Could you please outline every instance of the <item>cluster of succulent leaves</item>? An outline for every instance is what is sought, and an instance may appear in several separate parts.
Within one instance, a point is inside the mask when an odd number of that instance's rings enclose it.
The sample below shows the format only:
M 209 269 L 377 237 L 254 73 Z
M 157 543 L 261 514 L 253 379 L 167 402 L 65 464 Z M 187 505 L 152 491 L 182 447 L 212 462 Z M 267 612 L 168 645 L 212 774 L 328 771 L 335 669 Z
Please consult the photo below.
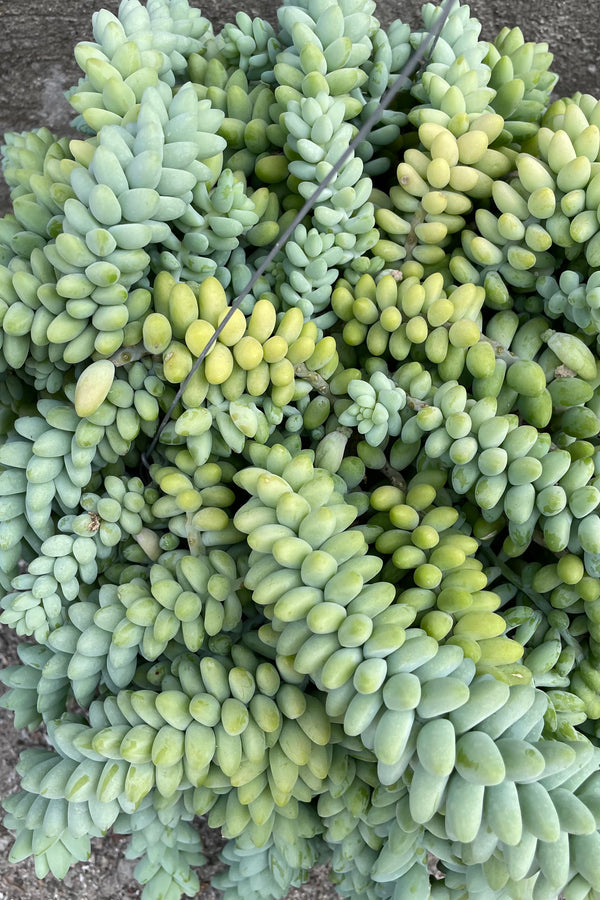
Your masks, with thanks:
M 527 42 L 517 27 L 485 42 L 467 6 L 454 1 L 435 48 L 320 196 L 233 315 L 183 391 L 146 467 L 146 450 L 204 348 L 277 239 L 335 164 L 441 12 L 426 3 L 421 30 L 398 21 L 383 30 L 370 0 L 289 0 L 278 10 L 278 29 L 243 12 L 219 33 L 185 0 L 122 0 L 118 17 L 102 10 L 93 19 L 94 40 L 74 49 L 84 75 L 68 93 L 81 137 L 68 141 L 44 129 L 5 136 L 3 168 L 14 210 L 0 221 L 0 545 L 1 621 L 28 638 L 19 647 L 21 664 L 3 669 L 4 706 L 14 710 L 16 728 L 45 728 L 52 749 L 26 749 L 19 763 L 21 790 L 4 801 L 14 863 L 33 855 L 37 874 L 63 876 L 108 829 L 128 835 L 144 900 L 169 900 L 196 895 L 203 848 L 192 820 L 203 815 L 224 834 L 226 871 L 213 879 L 227 900 L 282 897 L 326 860 L 339 894 L 351 900 L 551 900 L 593 900 L 600 892 L 598 813 L 600 806 L 600 488 L 598 335 L 600 331 L 600 103 L 588 94 L 549 101 L 556 83 L 547 44 Z

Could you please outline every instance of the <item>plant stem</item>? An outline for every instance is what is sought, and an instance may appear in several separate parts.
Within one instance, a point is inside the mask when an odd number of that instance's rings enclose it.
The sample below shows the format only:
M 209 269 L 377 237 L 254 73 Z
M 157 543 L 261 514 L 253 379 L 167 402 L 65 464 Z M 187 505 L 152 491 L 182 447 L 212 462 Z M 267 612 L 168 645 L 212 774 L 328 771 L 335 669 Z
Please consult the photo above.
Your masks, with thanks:
M 407 490 L 407 485 L 406 481 L 400 472 L 393 468 L 387 461 L 381 470 L 382 474 L 388 479 L 391 484 L 404 492 Z
M 418 239 L 416 233 L 416 227 L 424 222 L 426 213 L 422 205 L 420 203 L 412 218 L 410 230 L 406 237 L 404 245 L 405 252 L 405 256 L 402 262 L 408 261 L 412 258 L 412 254 L 418 242 Z
M 328 383 L 316 372 L 311 370 L 303 363 L 299 363 L 294 366 L 295 375 L 302 379 L 307 381 L 322 395 L 327 397 L 333 405 L 336 399 L 331 391 Z
M 122 347 L 114 354 L 110 357 L 110 361 L 117 367 L 122 366 L 147 356 L 151 356 L 142 343 L 136 345 L 127 347 Z
M 193 524 L 193 513 L 189 512 L 186 515 L 186 532 L 187 540 L 191 555 L 196 557 L 201 555 L 202 548 L 202 544 L 200 532 Z

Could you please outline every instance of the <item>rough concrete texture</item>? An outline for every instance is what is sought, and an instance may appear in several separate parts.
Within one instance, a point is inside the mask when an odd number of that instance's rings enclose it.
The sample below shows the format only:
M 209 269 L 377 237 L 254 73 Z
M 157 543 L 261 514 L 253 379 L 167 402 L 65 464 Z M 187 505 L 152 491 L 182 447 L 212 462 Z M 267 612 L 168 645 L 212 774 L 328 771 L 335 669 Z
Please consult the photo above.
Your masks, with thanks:
M 61 135 L 68 132 L 72 111 L 61 93 L 80 77 L 72 52 L 75 42 L 91 38 L 91 15 L 103 0 L 0 0 L 0 49 L 3 57 L 0 72 L 0 133 L 26 130 L 45 125 Z M 599 48 L 600 0 L 472 0 L 471 11 L 483 22 L 482 37 L 492 39 L 503 26 L 520 26 L 527 40 L 547 41 L 555 57 L 554 68 L 560 75 L 559 94 L 568 95 L 579 89 L 600 96 Z M 12 840 L 4 829 L 0 829 L 0 900 L 135 900 L 141 893 L 132 876 L 133 864 L 122 858 L 125 843 L 121 838 L 95 842 L 91 861 L 73 869 L 62 884 L 51 877 L 43 883 L 37 882 L 30 862 L 15 867 L 7 866 L 4 860 Z M 19 752 L 32 743 L 43 743 L 43 736 L 12 731 L 12 716 L 2 710 L 0 714 L 0 794 L 4 795 L 18 788 L 14 768 Z M 398 17 L 415 25 L 419 22 L 420 0 L 389 0 L 379 5 L 378 16 L 385 25 Z M 288 900 L 329 900 L 336 896 L 327 882 L 326 870 L 320 868 L 306 886 L 290 893 Z M 219 839 L 214 832 L 206 835 L 206 852 L 209 863 L 201 872 L 201 897 L 214 900 L 219 896 L 206 882 L 218 864 Z M 215 31 L 232 18 L 239 5 L 231 0 L 211 0 L 202 6 L 204 14 L 214 21 Z M 15 660 L 15 636 L 5 628 L 0 636 L 0 667 Z M 275 21 L 274 0 L 255 0 L 243 6 L 246 12 Z M 0 216 L 8 210 L 8 194 L 3 183 L 0 187 Z M 104 0 L 103 6 L 116 13 L 118 0 Z
M 2 65 L 0 69 L 0 135 L 7 131 L 22 131 L 45 125 L 60 134 L 67 133 L 72 111 L 61 93 L 77 81 L 80 74 L 72 53 L 75 42 L 91 38 L 91 15 L 101 5 L 114 12 L 118 10 L 119 0 L 19 0 L 0 0 L 0 49 L 2 53 Z M 599 48 L 600 0 L 471 0 L 471 11 L 482 23 L 482 37 L 492 39 L 503 26 L 520 26 L 527 40 L 547 41 L 555 57 L 554 67 L 561 77 L 559 91 L 564 96 L 578 90 L 600 95 Z M 388 0 L 379 4 L 377 14 L 384 25 L 399 17 L 416 26 L 420 20 L 421 0 Z M 216 32 L 226 22 L 232 20 L 239 7 L 236 0 L 209 0 L 202 4 L 197 0 L 192 0 L 192 5 L 201 6 L 204 14 L 213 21 Z M 253 0 L 242 5 L 246 12 L 275 21 L 276 0 Z M 3 183 L 0 190 L 0 215 L 8 210 L 7 192 Z

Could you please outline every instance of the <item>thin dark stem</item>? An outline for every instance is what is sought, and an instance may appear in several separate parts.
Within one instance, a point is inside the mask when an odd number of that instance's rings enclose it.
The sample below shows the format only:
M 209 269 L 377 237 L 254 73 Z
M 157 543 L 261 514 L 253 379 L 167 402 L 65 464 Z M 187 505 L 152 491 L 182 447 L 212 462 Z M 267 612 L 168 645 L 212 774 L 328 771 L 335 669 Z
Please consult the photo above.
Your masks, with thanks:
M 393 468 L 388 462 L 382 467 L 381 472 L 391 484 L 404 492 L 407 490 L 407 485 L 406 481 L 400 472 Z
M 163 431 L 171 417 L 186 388 L 227 324 L 245 298 L 250 294 L 254 286 L 283 247 L 296 228 L 312 209 L 322 193 L 335 178 L 344 165 L 353 157 L 357 147 L 370 133 L 394 98 L 407 83 L 420 64 L 434 48 L 453 5 L 452 0 L 443 0 L 437 22 L 403 67 L 391 86 L 383 96 L 377 107 L 361 127 L 350 144 L 312 194 L 305 202 L 293 220 L 279 237 L 269 252 L 264 258 L 245 287 L 235 300 L 200 354 L 187 377 L 181 384 L 146 452 L 142 456 L 142 463 L 149 469 L 151 457 Z

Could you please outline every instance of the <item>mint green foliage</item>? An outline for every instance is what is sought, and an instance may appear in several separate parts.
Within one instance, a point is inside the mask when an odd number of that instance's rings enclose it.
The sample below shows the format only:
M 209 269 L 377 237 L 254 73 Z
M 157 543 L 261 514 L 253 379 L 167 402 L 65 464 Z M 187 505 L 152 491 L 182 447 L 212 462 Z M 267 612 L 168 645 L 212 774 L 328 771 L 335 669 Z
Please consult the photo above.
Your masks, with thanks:
M 541 276 L 536 285 L 538 291 L 546 302 L 545 307 L 547 314 L 553 319 L 563 316 L 587 333 L 596 333 L 599 328 L 598 322 L 600 305 L 600 276 L 597 271 L 592 273 L 587 281 L 583 281 L 578 272 L 571 270 L 564 270 L 558 282 L 553 278 Z
M 369 382 L 354 380 L 350 382 L 347 389 L 349 396 L 354 402 L 338 416 L 340 424 L 354 426 L 371 446 L 377 446 L 389 435 L 397 435 L 401 428 L 400 410 L 404 407 L 406 400 L 406 393 L 380 371 L 376 371 L 371 377 Z
M 488 85 L 490 74 L 488 67 L 480 65 L 489 45 L 478 39 L 481 26 L 477 20 L 469 18 L 469 6 L 454 2 L 420 83 L 415 86 L 412 91 L 414 97 L 422 102 L 422 106 L 416 106 L 410 115 L 414 124 L 430 121 L 445 125 L 456 114 L 484 112 L 494 95 L 494 91 Z M 412 46 L 419 46 L 442 11 L 429 3 L 423 6 L 424 29 L 411 39 Z
M 258 82 L 266 76 L 266 80 L 271 80 L 270 75 L 280 44 L 273 28 L 268 22 L 258 17 L 252 18 L 245 12 L 238 12 L 234 23 L 227 23 L 215 44 L 214 50 L 216 58 L 220 58 L 233 72 L 242 70 L 251 82 Z
M 123 0 L 117 16 L 101 10 L 93 18 L 94 40 L 75 47 L 83 77 L 67 94 L 81 135 L 71 142 L 44 129 L 6 136 L 1 158 L 14 209 L 0 221 L 0 621 L 28 639 L 1 676 L 16 728 L 45 729 L 50 746 L 20 755 L 21 790 L 4 800 L 6 826 L 17 835 L 9 859 L 33 857 L 37 875 L 62 877 L 110 829 L 126 835 L 144 900 L 197 896 L 204 857 L 194 819 L 201 815 L 225 837 L 224 871 L 212 880 L 227 900 L 280 899 L 326 861 L 339 895 L 354 900 L 592 900 L 600 894 L 597 809 L 600 801 L 600 404 L 598 362 L 600 291 L 600 102 L 587 94 L 549 101 L 557 80 L 546 43 L 527 42 L 519 28 L 503 28 L 494 41 L 483 39 L 468 6 L 454 0 L 435 48 L 340 170 L 229 320 L 189 382 L 188 376 L 239 293 L 365 122 L 441 13 L 429 2 L 417 31 L 398 19 L 385 31 L 367 0 L 283 2 L 276 28 L 241 11 L 220 33 L 185 0 Z M 182 384 L 182 393 L 148 460 L 148 448 Z

